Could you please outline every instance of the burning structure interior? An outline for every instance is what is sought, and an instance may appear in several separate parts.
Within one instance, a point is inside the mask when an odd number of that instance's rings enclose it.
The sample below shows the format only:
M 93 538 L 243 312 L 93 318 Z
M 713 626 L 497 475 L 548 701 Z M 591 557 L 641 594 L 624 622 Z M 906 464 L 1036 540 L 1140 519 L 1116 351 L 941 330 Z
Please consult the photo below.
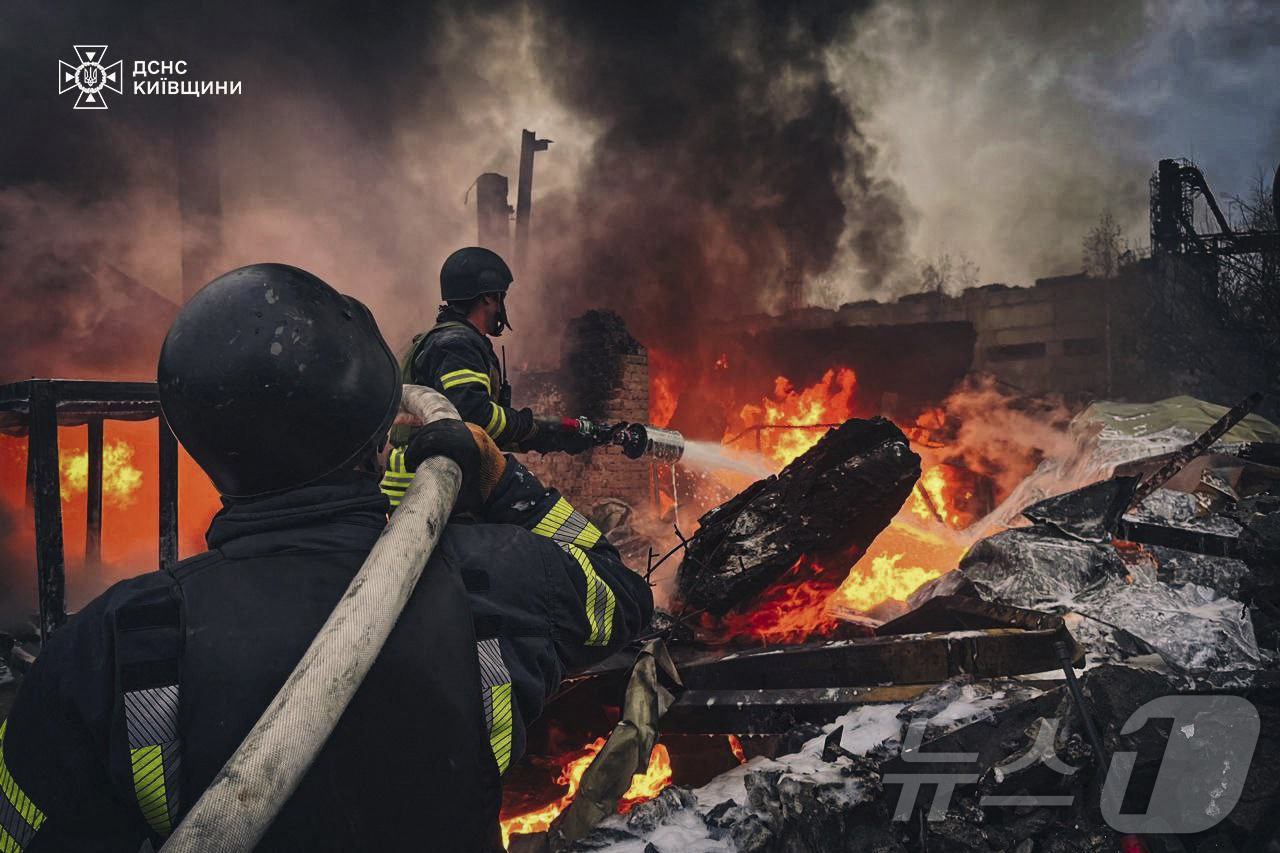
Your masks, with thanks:
M 1022 289 L 1000 285 L 748 318 L 713 329 L 680 353 L 648 348 L 610 311 L 590 311 L 569 325 L 559 370 L 518 377 L 534 408 L 678 429 L 688 442 L 681 464 L 636 463 L 612 448 L 528 462 L 589 515 L 656 586 L 661 611 L 642 646 L 570 679 L 530 733 L 528 754 L 506 777 L 503 828 L 510 850 L 723 851 L 1105 850 L 1125 842 L 1103 819 L 1099 789 L 1109 755 L 1135 753 L 1131 813 L 1156 782 L 1169 727 L 1125 728 L 1136 709 L 1160 696 L 1241 696 L 1253 703 L 1265 733 L 1280 714 L 1280 575 L 1280 432 L 1254 397 L 1231 410 L 1197 398 L 1233 403 L 1255 389 L 1187 383 L 1187 375 L 1145 349 L 1162 289 L 1176 276 L 1214 277 L 1223 258 L 1280 249 L 1276 232 L 1197 234 L 1189 211 L 1196 197 L 1217 205 L 1197 169 L 1185 162 L 1161 161 L 1152 184 L 1153 256 L 1124 264 L 1113 277 L 1061 276 Z M 155 416 L 147 389 L 100 382 L 91 389 L 54 382 L 10 386 L 0 398 L 7 433 L 30 436 L 30 455 L 4 458 L 36 495 L 36 540 L 45 543 L 61 474 L 63 504 L 78 502 L 52 426 L 89 422 L 86 543 L 101 520 L 102 438 L 98 418 L 112 415 L 119 391 L 138 401 L 129 417 Z M 1242 769 L 1217 768 L 1222 789 L 1187 787 L 1185 809 L 1210 808 L 1229 792 L 1236 804 L 1223 821 L 1179 838 L 1154 823 L 1142 833 L 1149 850 L 1264 850 L 1280 825 L 1280 743 L 1264 735 Z M 928 753 L 972 754 L 947 809 L 902 802 L 914 764 Z M 3 635 L 0 684 L 14 682 L 58 617 L 43 595 L 56 581 L 41 547 L 41 624 Z M 506 239 L 506 180 L 489 174 L 479 184 L 482 243 Z M 179 463 L 161 428 L 160 501 L 176 498 Z M 646 748 L 626 762 L 609 746 L 622 729 L 641 730 Z M 546 143 L 527 131 L 522 168 Z M 161 510 L 162 540 L 172 544 L 173 513 Z M 88 544 L 84 564 L 101 556 Z

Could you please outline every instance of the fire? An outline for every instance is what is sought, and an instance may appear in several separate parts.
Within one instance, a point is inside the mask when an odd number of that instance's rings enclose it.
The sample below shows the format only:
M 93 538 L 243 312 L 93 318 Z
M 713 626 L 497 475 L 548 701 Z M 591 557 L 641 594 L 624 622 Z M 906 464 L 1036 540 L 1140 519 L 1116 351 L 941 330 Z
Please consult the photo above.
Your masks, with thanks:
M 855 612 L 865 612 L 888 600 L 903 601 L 923 584 L 941 575 L 943 571 L 914 565 L 899 566 L 906 554 L 898 553 L 891 556 L 879 554 L 872 557 L 869 571 L 861 571 L 862 561 L 852 570 L 835 594 L 834 603 Z
M 524 814 L 501 821 L 503 845 L 507 846 L 511 834 L 528 834 L 547 830 L 553 821 L 572 801 L 580 785 L 583 774 L 605 744 L 605 738 L 598 738 L 582 750 L 570 755 L 557 779 L 557 784 L 567 786 L 567 790 L 559 799 L 540 810 Z M 646 772 L 633 776 L 631 785 L 619 801 L 618 813 L 626 813 L 635 805 L 654 798 L 671 782 L 672 772 L 669 754 L 664 744 L 656 744 L 652 752 Z
M 709 615 L 704 618 L 703 625 L 730 636 L 752 635 L 768 643 L 780 644 L 801 642 L 813 634 L 828 634 L 838 626 L 838 619 L 827 614 L 827 603 L 837 587 L 833 584 L 815 580 L 793 581 L 792 577 L 811 574 L 811 568 L 802 557 L 775 587 L 768 593 L 768 597 L 748 613 L 729 613 L 717 622 Z
M 86 564 L 88 436 L 86 427 L 61 427 L 58 432 L 63 536 L 67 573 L 67 606 L 77 609 L 116 580 L 154 570 L 157 562 L 159 489 L 157 421 L 106 421 L 103 446 L 103 507 L 100 560 Z M 27 437 L 0 436 L 0 521 L 14 521 L 0 532 L 0 543 L 15 560 L 9 578 L 22 596 L 27 596 L 21 606 L 34 607 L 35 549 L 32 515 L 26 503 Z M 204 533 L 221 502 L 207 477 L 181 448 L 179 454 L 179 557 L 186 557 L 205 550 Z
M 931 520 L 938 521 L 953 528 L 962 527 L 964 522 L 959 512 L 953 508 L 954 501 L 949 493 L 950 486 L 943 465 L 938 464 L 925 467 L 920 479 L 908 500 L 907 506 L 914 515 L 927 522 Z M 960 497 L 968 498 L 973 495 L 967 494 Z
M 734 733 L 727 736 L 729 747 L 733 754 L 740 764 L 746 764 L 748 759 L 740 739 Z
M 819 428 L 825 424 L 839 424 L 853 416 L 853 402 L 856 389 L 856 377 L 852 368 L 830 368 L 816 385 L 797 391 L 786 377 L 776 377 L 773 398 L 762 399 L 761 403 L 743 406 L 738 415 L 741 426 L 734 436 L 726 435 L 726 440 L 740 437 L 747 431 L 755 432 L 757 450 L 782 468 L 817 443 L 826 430 Z
M 804 578 L 816 573 L 803 570 L 803 557 L 791 571 L 797 576 L 774 587 L 750 613 L 728 615 L 717 627 L 732 634 L 749 634 L 767 643 L 790 643 L 830 634 L 839 623 L 839 614 L 863 614 L 889 602 L 902 602 L 921 585 L 954 568 L 965 549 L 964 538 L 953 533 L 969 521 L 957 507 L 972 498 L 957 470 L 941 462 L 925 464 L 919 481 L 898 515 L 851 569 L 840 586 Z M 740 429 L 731 428 L 724 442 L 750 446 L 748 441 L 737 442 L 748 431 L 756 431 L 758 451 L 781 469 L 818 442 L 826 431 L 817 425 L 841 423 L 853 416 L 857 385 L 854 371 L 841 366 L 826 371 L 819 383 L 798 390 L 786 377 L 776 377 L 772 396 L 739 409 Z M 914 444 L 928 451 L 945 446 L 946 413 L 939 409 L 927 411 L 905 430 Z
M 675 413 L 681 388 L 679 368 L 674 360 L 658 351 L 650 349 L 649 354 L 650 384 L 649 392 L 650 406 L 649 421 L 657 427 L 667 427 Z
M 133 504 L 143 480 L 143 473 L 133 465 L 134 448 L 123 440 L 103 444 L 102 463 L 102 490 L 104 502 L 120 507 L 127 507 Z M 63 502 L 87 490 L 89 461 L 87 452 L 60 452 L 61 495 Z

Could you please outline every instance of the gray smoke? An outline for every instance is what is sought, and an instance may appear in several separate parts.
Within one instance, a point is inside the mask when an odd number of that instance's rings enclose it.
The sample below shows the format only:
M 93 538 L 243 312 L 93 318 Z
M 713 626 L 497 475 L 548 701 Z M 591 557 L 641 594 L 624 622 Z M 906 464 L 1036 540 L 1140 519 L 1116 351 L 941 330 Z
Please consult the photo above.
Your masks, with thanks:
M 496 169 L 515 180 L 521 127 L 556 141 L 536 162 L 533 260 L 513 294 L 513 362 L 555 359 L 563 320 L 590 307 L 613 307 L 645 342 L 678 351 L 707 322 L 783 307 L 792 279 L 822 305 L 919 288 L 918 261 L 947 252 L 978 264 L 980 279 L 1018 283 L 1079 269 L 1081 237 L 1108 206 L 1135 243 L 1145 241 L 1146 179 L 1159 156 L 1194 155 L 1221 194 L 1244 191 L 1255 171 L 1280 157 L 1279 12 L 1258 1 L 1206 5 L 1184 0 L 1034 4 L 1007 0 L 878 2 L 581 4 L 564 2 L 433 3 L 383 10 L 344 1 L 294 8 L 242 1 L 192 6 L 140 0 L 82 0 L 56 6 L 17 0 L 0 21 L 0 99 L 13 119 L 0 139 L 0 299 L 0 358 L 5 379 L 40 373 L 147 376 L 170 311 L 141 292 L 180 301 L 176 166 L 198 144 L 220 161 L 221 246 L 208 261 L 209 275 L 256 260 L 278 260 L 304 266 L 370 303 L 396 349 L 433 317 L 437 267 L 448 251 L 475 239 L 474 210 L 462 198 L 475 175 Z M 106 112 L 76 111 L 52 89 L 55 63 L 89 40 L 109 44 L 112 59 L 187 59 L 193 78 L 244 80 L 244 95 L 222 100 L 116 96 Z
M 1030 3 L 1002 0 L 951 3 L 938 0 L 897 0 L 883 3 L 860 21 L 853 39 L 831 53 L 831 67 L 844 95 L 860 107 L 867 136 L 882 152 L 876 173 L 898 182 L 914 212 L 910 251 L 919 258 L 961 254 L 979 265 L 981 280 L 1027 285 L 1037 277 L 1077 272 L 1081 262 L 1081 238 L 1109 207 L 1136 248 L 1148 243 L 1147 180 L 1159 158 L 1189 156 L 1199 161 L 1219 197 L 1246 193 L 1259 169 L 1269 171 L 1280 156 L 1280 7 L 1260 1 L 1205 3 L 1198 0 L 1092 1 L 1073 3 Z

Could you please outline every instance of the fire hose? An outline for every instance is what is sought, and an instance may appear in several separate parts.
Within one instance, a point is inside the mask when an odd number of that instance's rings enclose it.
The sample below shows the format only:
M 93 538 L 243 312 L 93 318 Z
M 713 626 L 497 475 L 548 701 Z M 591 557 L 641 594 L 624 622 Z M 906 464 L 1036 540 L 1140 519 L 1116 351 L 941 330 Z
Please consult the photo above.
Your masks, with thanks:
M 416 585 L 452 511 L 461 483 L 461 471 L 453 461 L 437 456 L 423 461 L 397 510 L 337 605 L 283 686 L 246 737 L 161 849 L 163 853 L 225 853 L 251 850 L 262 837 L 309 768 L 372 665 Z M 404 385 L 402 407 L 425 423 L 459 416 L 445 396 L 422 386 Z

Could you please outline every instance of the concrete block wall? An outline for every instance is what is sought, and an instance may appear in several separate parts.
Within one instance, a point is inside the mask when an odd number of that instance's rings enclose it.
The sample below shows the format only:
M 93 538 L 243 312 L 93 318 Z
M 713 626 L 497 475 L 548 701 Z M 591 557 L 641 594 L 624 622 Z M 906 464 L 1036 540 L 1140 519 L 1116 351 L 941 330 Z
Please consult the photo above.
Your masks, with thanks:
M 970 370 L 984 372 L 1030 393 L 1058 392 L 1144 399 L 1159 382 L 1158 368 L 1134 358 L 1134 341 L 1142 337 L 1143 303 L 1151 281 L 1150 270 L 1141 264 L 1127 268 L 1120 278 L 1104 280 L 1080 275 L 1041 279 L 1032 287 L 1010 287 L 999 283 L 970 289 L 954 297 L 936 292 L 907 295 L 892 303 L 865 301 L 847 304 L 834 311 L 808 309 L 777 317 L 753 317 L 746 325 L 750 330 L 783 329 L 802 336 L 807 330 L 836 326 L 856 328 L 963 322 L 972 325 L 976 336 Z

